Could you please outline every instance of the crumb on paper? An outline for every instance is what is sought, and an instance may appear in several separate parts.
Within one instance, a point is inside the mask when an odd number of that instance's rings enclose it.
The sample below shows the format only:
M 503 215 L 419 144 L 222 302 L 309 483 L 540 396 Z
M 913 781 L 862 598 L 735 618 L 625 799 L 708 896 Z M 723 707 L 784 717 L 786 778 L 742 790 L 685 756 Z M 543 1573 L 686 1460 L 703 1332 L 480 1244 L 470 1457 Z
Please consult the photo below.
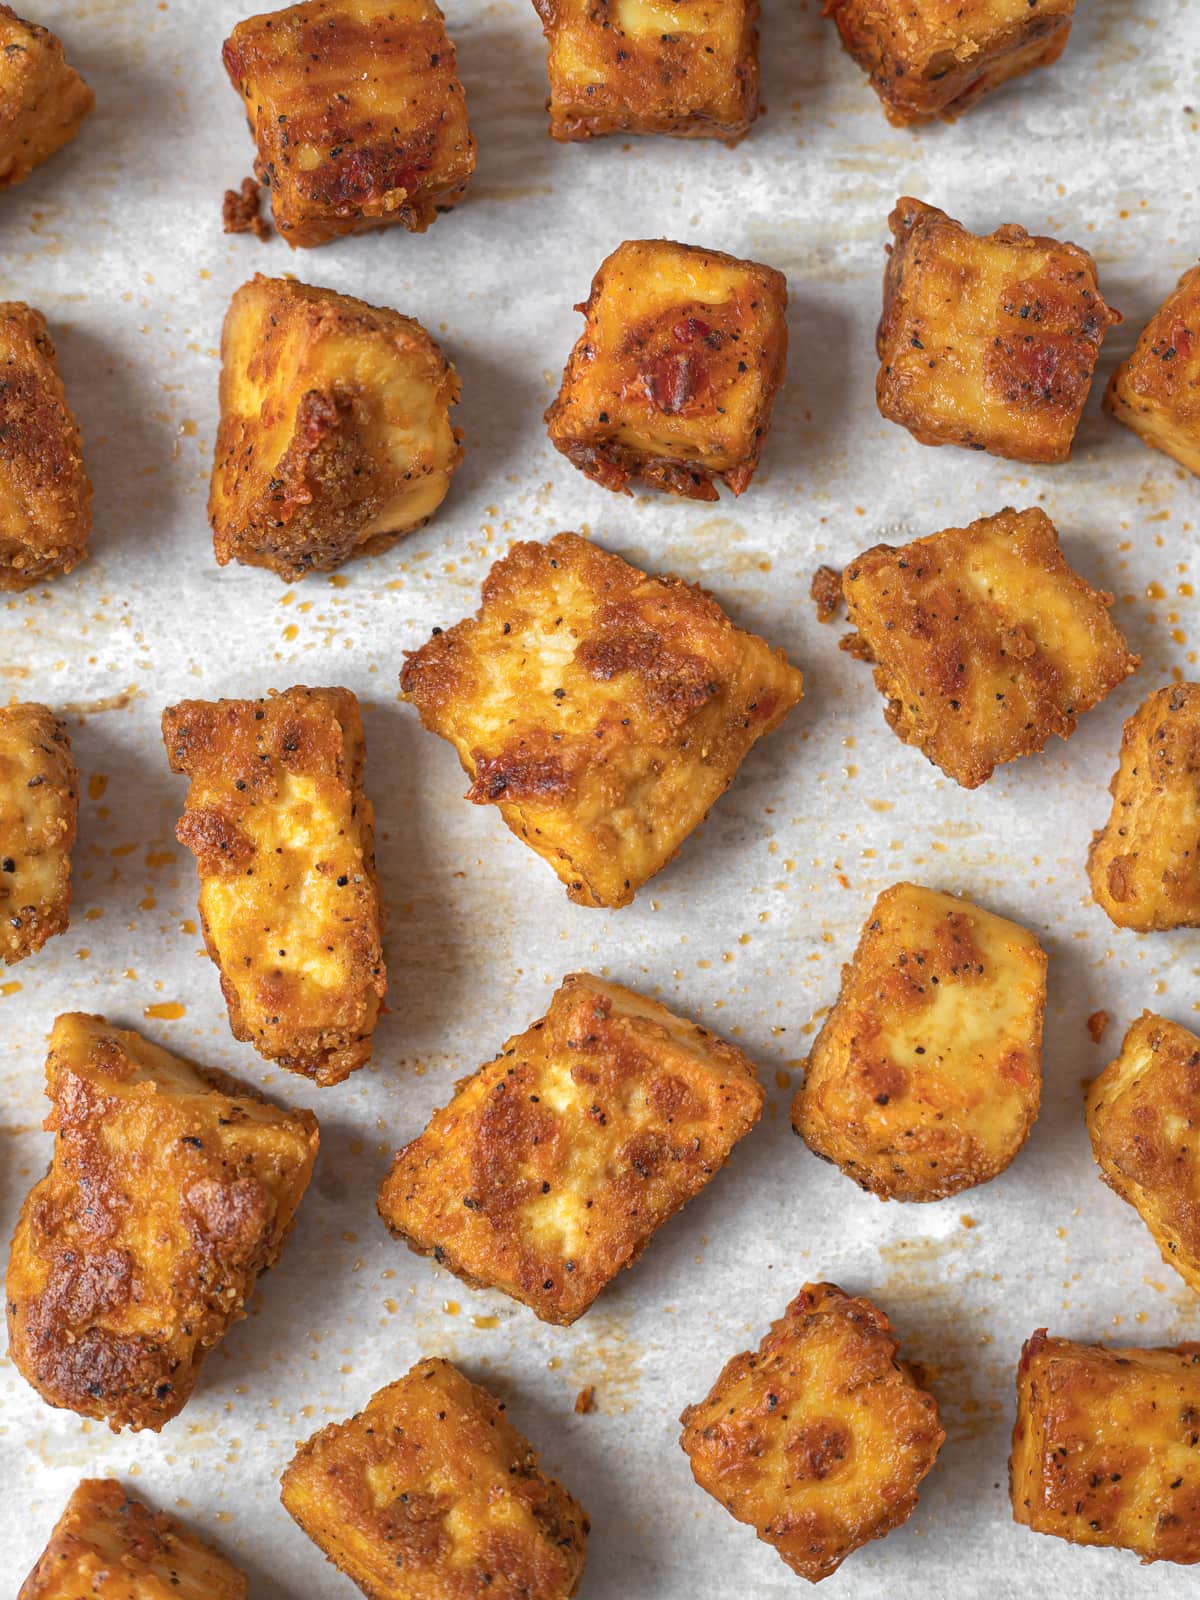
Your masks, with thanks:
M 837 616 L 842 603 L 842 583 L 840 571 L 827 565 L 821 565 L 814 571 L 810 586 L 810 596 L 816 604 L 818 622 L 825 623 L 832 621 Z
M 595 1408 L 594 1400 L 595 1390 L 593 1385 L 586 1385 L 579 1392 L 574 1403 L 574 1412 L 580 1415 L 590 1414 Z
M 1087 1019 L 1087 1028 L 1093 1042 L 1099 1044 L 1111 1020 L 1108 1012 L 1102 1008 L 1090 1014 Z
M 258 239 L 265 240 L 270 237 L 270 226 L 260 211 L 261 187 L 254 178 L 248 176 L 242 180 L 240 190 L 226 189 L 222 210 L 223 229 L 226 234 L 254 233 Z

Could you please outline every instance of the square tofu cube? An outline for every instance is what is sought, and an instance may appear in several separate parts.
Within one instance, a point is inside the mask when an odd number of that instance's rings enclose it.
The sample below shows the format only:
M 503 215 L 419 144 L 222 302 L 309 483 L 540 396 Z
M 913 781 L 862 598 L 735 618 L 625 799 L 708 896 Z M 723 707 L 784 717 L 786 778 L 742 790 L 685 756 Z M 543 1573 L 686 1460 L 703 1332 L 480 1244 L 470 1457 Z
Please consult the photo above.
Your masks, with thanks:
M 205 1355 L 243 1315 L 259 1274 L 277 1260 L 313 1168 L 318 1144 L 317 1120 L 307 1111 L 284 1111 L 223 1073 L 206 1070 L 96 1016 L 69 1014 L 57 1018 L 50 1039 L 45 1082 L 52 1109 L 44 1126 L 56 1135 L 50 1169 L 28 1194 L 18 1220 L 7 1273 L 9 1352 L 17 1368 L 48 1404 L 120 1427 L 158 1431 L 188 1401 Z
M 684 1410 L 681 1442 L 696 1481 L 738 1521 L 749 1524 L 794 1572 L 814 1583 L 830 1576 L 855 1549 L 903 1524 L 918 1504 L 917 1486 L 933 1466 L 944 1438 L 935 1399 L 918 1385 L 908 1365 L 896 1359 L 899 1344 L 885 1315 L 866 1298 L 850 1297 L 831 1283 L 806 1284 L 754 1352 L 743 1352 L 728 1361 L 705 1400 Z
M 691 0 L 682 6 L 674 0 L 533 0 L 548 41 L 550 133 L 558 141 L 587 139 L 615 132 L 713 138 L 732 146 L 744 137 L 758 114 L 758 0 Z
M 62 43 L 51 30 L 21 18 L 7 4 L 0 5 L 0 190 L 25 180 L 35 168 L 72 140 L 95 101 L 92 92 L 77 72 L 66 63 Z
M 461 1085 L 452 1103 L 437 1112 L 424 1133 L 399 1152 L 380 1192 L 379 1211 L 392 1232 L 474 1285 L 496 1288 L 528 1305 L 542 1320 L 566 1326 L 582 1315 L 617 1272 L 634 1263 L 657 1230 L 708 1183 L 759 1117 L 764 1099 L 753 1065 L 739 1050 L 620 985 L 582 974 L 568 975 L 543 1018 L 505 1044 L 498 1057 Z
M 567 1600 L 576 1593 L 583 1570 L 588 1523 L 583 1509 L 564 1488 L 541 1472 L 536 1451 L 505 1417 L 504 1406 L 442 1359 L 420 1361 L 406 1376 L 375 1393 L 364 1411 L 345 1422 L 328 1425 L 304 1443 L 282 1477 L 283 1506 L 329 1560 L 374 1600 L 454 1600 L 493 1595 L 499 1600 Z
M 460 199 L 475 165 L 476 144 L 468 126 L 465 95 L 457 73 L 456 55 L 436 0 L 309 0 L 239 22 L 222 49 L 229 79 L 243 97 L 257 148 L 256 175 L 270 190 L 275 226 L 292 247 L 314 247 L 352 233 L 397 224 L 420 233 Z
M 1034 1530 L 1080 1544 L 1128 1549 L 1147 1563 L 1162 1560 L 1191 1565 L 1200 1559 L 1200 1344 L 1188 1343 L 1166 1348 L 1111 1348 L 1050 1337 L 1041 1329 L 1025 1343 L 1017 1374 L 1017 1412 L 1010 1463 L 1010 1488 L 1014 1519 Z
M 1108 615 L 1112 596 L 1093 588 L 1066 564 L 1053 524 L 1039 508 L 1018 512 L 1010 508 L 961 528 L 951 528 L 901 547 L 878 545 L 850 563 L 842 577 L 850 620 L 859 633 L 842 642 L 850 652 L 875 661 L 875 680 L 887 702 L 885 717 L 893 731 L 966 789 L 988 780 L 997 765 L 1041 750 L 1053 733 L 1066 740 L 1075 729 L 1077 717 L 1097 704 L 1139 664 Z
M 210 1547 L 184 1530 L 171 1516 L 153 1512 L 111 1479 L 84 1479 L 73 1492 L 45 1550 L 18 1593 L 17 1600 L 77 1600 L 83 1596 L 109 1597 L 113 1600 L 161 1600 L 172 1594 L 183 1600 L 248 1600 L 247 1577 Z
M 786 279 L 777 270 L 698 247 L 659 240 L 626 242 L 607 258 L 593 280 L 589 301 L 579 307 L 587 324 L 567 363 L 559 394 L 545 414 L 550 440 L 584 474 L 610 490 L 627 492 L 631 480 L 694 500 L 717 500 L 716 478 L 738 496 L 747 488 L 757 468 L 787 360 Z
M 0 303 L 0 514 L 0 592 L 22 590 L 44 579 L 71 571 L 84 557 L 92 523 L 92 486 L 83 463 L 81 436 L 67 401 L 54 346 L 43 314 L 20 302 Z
M 1133 354 L 1115 370 L 1106 392 L 1105 409 L 1136 432 L 1147 444 L 1166 453 L 1192 473 L 1200 475 L 1200 264 L 1187 271 L 1140 335 Z
M 78 806 L 78 778 L 65 725 L 44 705 L 29 703 L 0 707 L 0 956 L 10 965 L 39 950 L 48 938 L 67 929 L 71 899 L 71 851 L 75 841 Z
M 429 520 L 443 500 L 463 451 L 448 411 L 460 396 L 456 371 L 426 330 L 412 318 L 328 290 L 259 275 L 236 291 L 224 323 L 220 410 L 209 505 L 216 560 L 266 567 L 290 583 L 313 571 L 329 571 L 351 558 L 378 553 Z
M 1101 297 L 1093 257 L 1073 244 L 1030 235 L 1014 223 L 976 237 L 938 209 L 902 197 L 888 221 L 895 239 L 885 275 L 883 312 L 876 340 L 881 365 L 875 386 L 880 414 L 904 427 L 923 445 L 952 444 L 1030 463 L 1059 463 L 1068 458 L 1106 330 L 1122 319 Z
M 577 904 L 618 908 L 671 859 L 729 784 L 757 738 L 775 728 L 802 696 L 802 675 L 760 638 L 737 629 L 709 595 L 672 577 L 651 577 L 572 532 L 545 543 L 519 543 L 494 565 L 484 582 L 480 610 L 409 655 L 401 676 L 402 697 L 415 705 L 425 726 L 452 742 L 472 783 L 466 797 L 478 804 L 496 804 L 509 827 L 552 866 Z
M 199 907 L 207 949 L 218 968 L 232 1031 L 268 1058 L 325 1086 L 339 1082 L 367 1062 L 387 978 L 381 945 L 383 914 L 374 861 L 374 812 L 363 790 L 365 745 L 358 701 L 349 690 L 296 687 L 262 700 L 185 701 L 163 712 L 163 736 L 172 770 L 192 780 L 176 836 L 196 857 L 200 884 Z
M 1039 1110 L 1046 956 L 1032 932 L 957 897 L 903 882 L 878 896 L 851 964 L 843 969 L 841 991 L 815 1042 L 791 1110 L 794 1129 L 817 1155 L 837 1165 L 861 1187 L 884 1199 L 933 1202 L 996 1177 L 1009 1165 L 1025 1141 Z

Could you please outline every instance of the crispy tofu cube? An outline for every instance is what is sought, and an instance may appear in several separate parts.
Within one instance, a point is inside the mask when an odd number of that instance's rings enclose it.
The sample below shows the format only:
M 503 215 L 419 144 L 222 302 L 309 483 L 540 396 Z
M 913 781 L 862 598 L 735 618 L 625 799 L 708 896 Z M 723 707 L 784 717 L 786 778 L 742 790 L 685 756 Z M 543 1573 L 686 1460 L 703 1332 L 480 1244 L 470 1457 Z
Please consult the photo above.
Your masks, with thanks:
M 760 0 L 692 0 L 684 6 L 665 0 L 533 0 L 548 42 L 550 134 L 558 141 L 582 140 L 617 132 L 719 139 L 731 147 L 744 137 L 758 114 L 759 71 L 757 20 Z
M 25 180 L 36 167 L 74 139 L 85 116 L 93 107 L 95 96 L 76 70 L 66 63 L 62 43 L 51 30 L 20 18 L 11 7 L 0 4 L 0 190 Z
M 0 956 L 11 965 L 38 951 L 51 936 L 61 933 L 68 927 L 71 898 L 71 851 L 75 841 L 78 806 L 78 778 L 65 726 L 47 707 L 33 702 L 0 707 Z
M 302 1446 L 282 1477 L 282 1501 L 287 1511 L 333 1564 L 373 1600 L 440 1600 L 492 1595 L 501 1600 L 567 1600 L 575 1594 L 583 1571 L 588 1523 L 581 1505 L 560 1485 L 542 1473 L 535 1450 L 504 1416 L 504 1407 L 445 1360 L 428 1359 L 374 1395 L 363 1412 L 344 1422 L 327 1425 Z
M 1030 235 L 1013 223 L 984 236 L 973 235 L 941 211 L 910 198 L 901 198 L 888 221 L 894 238 L 885 275 L 883 312 L 876 341 L 881 364 L 875 387 L 879 411 L 926 445 L 952 444 L 1030 463 L 1058 463 L 1067 459 L 1092 380 L 1099 350 L 1108 327 L 1123 320 L 1102 298 L 1092 257 L 1076 245 Z
M 185 701 L 164 711 L 161 727 L 172 771 L 192 780 L 176 836 L 196 857 L 200 886 L 199 907 L 208 954 L 217 966 L 233 1033 L 264 1056 L 325 1086 L 338 1083 L 370 1059 L 373 1032 L 387 984 L 381 940 L 383 913 L 374 860 L 374 811 L 363 790 L 365 743 L 357 698 L 347 689 L 296 687 L 262 700 Z
M 1162 1560 L 1192 1565 L 1200 1556 L 1200 1342 L 1162 1348 L 1112 1348 L 1049 1337 L 1042 1328 L 1025 1343 L 1017 1373 L 1017 1412 L 1010 1463 L 1010 1489 L 1014 1519 L 1034 1530 L 1080 1544 L 1128 1549 L 1147 1563 Z
M 625 242 L 600 266 L 582 311 L 587 324 L 568 361 L 558 396 L 544 415 L 552 444 L 587 476 L 608 489 L 627 493 L 631 481 L 697 500 L 716 501 L 718 478 L 737 496 L 747 488 L 759 463 L 777 393 L 783 382 L 787 351 L 787 279 L 774 269 L 717 252 L 664 240 Z
M 415 705 L 425 727 L 452 742 L 472 783 L 466 797 L 478 804 L 496 804 L 508 826 L 551 865 L 578 905 L 619 907 L 670 860 L 729 784 L 756 739 L 775 728 L 802 696 L 802 675 L 759 637 L 737 629 L 709 595 L 672 577 L 651 577 L 572 532 L 543 543 L 519 543 L 494 565 L 484 582 L 479 612 L 409 653 L 401 677 L 401 696 Z
M 902 882 L 883 892 L 876 901 L 851 964 L 843 969 L 841 991 L 814 1044 L 792 1111 L 792 1125 L 812 1150 L 880 1199 L 933 1202 L 995 1178 L 1011 1163 L 1025 1141 L 1039 1110 L 1041 1045 L 1046 993 L 1046 956 L 1034 934 L 1020 926 L 952 895 Z
M 726 1364 L 705 1400 L 683 1411 L 681 1443 L 697 1483 L 739 1521 L 750 1525 L 793 1571 L 814 1584 L 831 1575 L 855 1549 L 903 1524 L 916 1508 L 918 1485 L 934 1464 L 944 1438 L 934 1397 L 920 1387 L 908 1365 L 895 1359 L 899 1345 L 886 1316 L 865 1298 L 849 1296 L 831 1283 L 806 1284 L 754 1351 L 740 1353 Z
M 243 97 L 257 148 L 256 175 L 270 190 L 275 225 L 291 247 L 315 247 L 346 235 L 396 224 L 421 233 L 461 198 L 475 165 L 476 153 L 454 49 L 436 0 L 309 0 L 238 22 L 222 51 L 229 79 Z
M 44 1126 L 56 1135 L 51 1166 L 25 1199 L 14 1236 L 6 1283 L 10 1355 L 18 1369 L 49 1404 L 120 1427 L 158 1430 L 181 1410 L 194 1388 L 202 1359 L 243 1314 L 258 1275 L 277 1259 L 312 1171 L 318 1144 L 317 1124 L 310 1112 L 280 1109 L 224 1073 L 205 1069 L 97 1016 L 60 1015 L 50 1036 L 45 1089 L 53 1108 Z
M 441 504 L 462 454 L 459 432 L 451 426 L 449 408 L 460 398 L 457 373 L 434 340 L 415 319 L 324 289 L 258 275 L 235 293 L 223 328 L 220 412 L 209 505 L 216 560 L 266 567 L 290 583 L 313 571 L 329 571 L 351 558 L 379 553 L 428 521 Z
M 399 1152 L 379 1194 L 379 1212 L 393 1234 L 474 1285 L 495 1288 L 528 1305 L 545 1322 L 567 1325 L 581 1316 L 620 1269 L 634 1264 L 657 1230 L 705 1186 L 760 1117 L 764 1097 L 753 1065 L 741 1051 L 624 987 L 579 972 L 566 977 L 543 1018 L 505 1044 L 497 1058 L 463 1083 L 449 1105 L 436 1112 L 425 1132 Z
M 81 434 L 70 411 L 54 348 L 43 314 L 20 302 L 0 303 L 0 366 L 5 376 L 0 388 L 0 592 L 22 590 L 46 578 L 69 572 L 84 558 L 92 523 L 92 485 L 83 464 Z
M 1166 453 L 1192 473 L 1200 475 L 1200 263 L 1181 276 L 1178 285 L 1142 331 L 1132 355 L 1114 371 L 1106 392 L 1105 407 L 1111 414 L 1136 432 L 1146 444 Z
M 1109 617 L 1112 595 L 1094 589 L 1065 562 L 1055 528 L 1043 511 L 1006 509 L 962 528 L 951 528 L 900 547 L 877 545 L 849 564 L 842 578 L 850 621 L 858 631 L 842 642 L 850 653 L 873 660 L 889 727 L 959 784 L 970 790 L 988 780 L 997 765 L 1041 750 L 1052 734 L 1069 739 L 1079 716 L 1097 704 L 1140 664 Z

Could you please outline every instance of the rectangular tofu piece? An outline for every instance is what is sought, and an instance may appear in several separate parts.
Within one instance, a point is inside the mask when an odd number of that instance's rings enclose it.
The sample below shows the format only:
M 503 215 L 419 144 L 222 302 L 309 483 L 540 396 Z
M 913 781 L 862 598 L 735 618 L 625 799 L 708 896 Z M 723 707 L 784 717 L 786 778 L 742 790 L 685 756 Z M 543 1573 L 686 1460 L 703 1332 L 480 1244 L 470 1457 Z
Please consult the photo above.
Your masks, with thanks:
M 726 1364 L 706 1398 L 683 1411 L 681 1441 L 697 1483 L 738 1521 L 749 1524 L 792 1570 L 814 1584 L 830 1576 L 855 1549 L 903 1524 L 917 1507 L 919 1483 L 933 1466 L 945 1436 L 934 1397 L 919 1386 L 909 1365 L 896 1359 L 899 1343 L 885 1315 L 866 1298 L 849 1296 L 831 1283 L 806 1284 L 754 1351 L 742 1352 Z
M 176 836 L 197 858 L 200 918 L 209 955 L 217 966 L 234 1036 L 253 1044 L 261 1055 L 324 1086 L 339 1083 L 370 1059 L 373 1032 L 387 984 L 381 940 L 383 913 L 374 860 L 374 811 L 363 790 L 365 743 L 357 698 L 348 689 L 295 687 L 260 700 L 185 701 L 163 712 L 163 737 L 172 770 L 192 780 Z
M 659 1228 L 707 1184 L 758 1120 L 764 1099 L 753 1065 L 741 1051 L 622 986 L 576 972 L 565 979 L 544 1017 L 506 1043 L 497 1058 L 463 1083 L 449 1105 L 436 1112 L 425 1132 L 399 1152 L 379 1194 L 379 1213 L 395 1235 L 474 1285 L 495 1288 L 530 1306 L 541 1320 L 566 1326 L 582 1315 L 619 1270 L 634 1263 Z
M 96 1016 L 66 1013 L 53 1024 L 46 1069 L 46 1093 L 53 1106 L 44 1126 L 56 1135 L 50 1168 L 25 1199 L 14 1236 L 6 1281 L 10 1357 L 47 1403 L 122 1428 L 158 1430 L 187 1403 L 205 1355 L 243 1315 L 259 1275 L 277 1260 L 312 1171 L 318 1144 L 317 1122 L 309 1111 L 280 1109 L 224 1073 L 202 1068 Z
M 0 707 L 0 953 L 7 964 L 14 964 L 39 950 L 49 938 L 66 930 L 71 902 L 71 852 L 75 841 L 78 810 L 78 777 L 65 724 L 46 707 L 34 702 Z
M 851 624 L 859 631 L 843 647 L 875 661 L 875 681 L 887 702 L 885 717 L 892 730 L 963 787 L 973 788 L 988 780 L 997 765 L 1041 750 L 1053 733 L 1066 740 L 1074 731 L 1077 717 L 1097 704 L 1140 664 L 1109 616 L 1112 596 L 1093 588 L 1065 562 L 1052 521 L 1038 508 L 1018 512 L 1010 508 L 961 528 L 951 528 L 900 547 L 878 545 L 847 565 L 842 579 Z
M 456 371 L 426 330 L 412 318 L 327 289 L 257 275 L 235 293 L 223 326 L 219 421 L 208 510 L 217 561 L 265 567 L 292 583 L 312 571 L 330 571 L 348 559 L 379 553 L 429 520 L 441 504 L 463 451 L 448 410 L 460 397 Z
M 62 42 L 52 31 L 36 23 L 24 20 L 7 4 L 0 4 L 0 190 L 24 181 L 36 167 L 74 139 L 85 116 L 93 108 L 94 95 L 77 71 L 66 63 Z
M 505 1417 L 505 1407 L 443 1359 L 428 1359 L 374 1395 L 365 1410 L 345 1422 L 329 1424 L 303 1444 L 281 1478 L 283 1506 L 330 1561 L 373 1600 L 449 1600 L 493 1594 L 500 1600 L 571 1600 L 583 1574 L 588 1523 L 581 1505 L 559 1484 L 542 1473 L 535 1450 Z
M 587 476 L 610 490 L 625 492 L 632 481 L 692 499 L 716 501 L 718 478 L 737 496 L 747 488 L 758 466 L 776 396 L 783 382 L 787 355 L 787 280 L 775 269 L 713 251 L 663 240 L 625 242 L 603 262 L 593 280 L 588 301 L 579 307 L 587 323 L 568 361 L 557 398 L 544 414 L 552 444 Z
M 1080 1544 L 1130 1549 L 1146 1563 L 1163 1560 L 1184 1564 L 1200 1562 L 1200 1342 L 1164 1348 L 1112 1348 L 1049 1337 L 1042 1328 L 1025 1343 L 1017 1373 L 1017 1412 L 1010 1463 L 1010 1488 L 1014 1520 L 1036 1531 Z
M 468 125 L 466 100 L 441 10 L 434 0 L 309 0 L 238 22 L 222 50 L 229 79 L 243 97 L 257 148 L 256 175 L 270 190 L 275 226 L 291 247 L 315 247 L 351 233 L 395 225 L 421 233 L 461 198 L 475 165 L 476 144 Z
M 1076 245 L 1030 234 L 1012 223 L 978 237 L 939 210 L 912 198 L 901 198 L 888 221 L 894 238 L 885 275 L 883 312 L 876 339 L 880 365 L 875 390 L 880 414 L 904 427 L 923 445 L 951 444 L 1029 463 L 1060 463 L 1068 458 L 1107 328 L 1122 319 L 1102 298 L 1092 257 Z
M 415 705 L 425 727 L 452 742 L 472 783 L 466 797 L 478 804 L 496 804 L 508 826 L 552 866 L 576 904 L 619 908 L 668 863 L 730 783 L 756 740 L 776 727 L 802 696 L 802 677 L 780 651 L 734 625 L 709 595 L 672 577 L 652 577 L 572 532 L 543 543 L 518 543 L 490 569 L 476 616 L 435 634 L 418 652 L 407 652 L 400 697 Z
M 1114 417 L 1132 429 L 1148 445 L 1167 454 L 1193 474 L 1200 474 L 1200 263 L 1183 274 L 1176 287 L 1143 330 L 1131 355 L 1113 373 L 1106 392 L 1105 407 Z

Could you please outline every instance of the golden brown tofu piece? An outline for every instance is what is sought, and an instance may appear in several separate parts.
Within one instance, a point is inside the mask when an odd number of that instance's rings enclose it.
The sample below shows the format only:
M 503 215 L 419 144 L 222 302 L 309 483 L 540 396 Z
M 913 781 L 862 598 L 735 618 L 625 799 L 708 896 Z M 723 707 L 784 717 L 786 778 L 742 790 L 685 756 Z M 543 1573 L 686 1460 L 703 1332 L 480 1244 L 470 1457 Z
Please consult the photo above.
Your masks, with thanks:
M 281 1478 L 283 1506 L 331 1562 L 373 1600 L 567 1600 L 575 1594 L 583 1571 L 588 1523 L 581 1505 L 540 1469 L 537 1453 L 504 1415 L 505 1407 L 443 1359 L 428 1359 L 374 1395 L 363 1412 L 344 1422 L 327 1425 L 302 1446 Z
M 706 1185 L 758 1120 L 764 1097 L 753 1065 L 741 1051 L 619 984 L 578 973 L 567 976 L 544 1017 L 506 1043 L 497 1057 L 460 1086 L 451 1104 L 436 1112 L 424 1133 L 399 1151 L 379 1194 L 379 1212 L 393 1234 L 474 1285 L 495 1288 L 530 1306 L 541 1320 L 566 1326 L 582 1315 L 617 1272 L 635 1262 L 658 1229 Z
M 713 138 L 732 146 L 745 136 L 758 114 L 759 73 L 757 20 L 760 0 L 640 0 L 533 0 L 548 42 L 550 136 L 561 141 L 582 140 L 617 132 Z
M 1200 263 L 1181 276 L 1177 286 L 1143 330 L 1131 355 L 1114 371 L 1106 392 L 1105 407 L 1113 416 L 1135 431 L 1147 444 L 1166 453 L 1192 473 L 1200 475 Z
M 66 63 L 62 43 L 54 33 L 37 23 L 24 20 L 7 4 L 0 4 L 0 190 L 25 180 L 36 167 L 74 139 L 85 116 L 93 108 L 94 95 L 76 70 Z
M 1161 1348 L 1112 1348 L 1049 1337 L 1041 1328 L 1025 1343 L 1017 1372 L 1017 1412 L 1010 1463 L 1010 1490 L 1014 1519 L 1034 1530 L 1080 1544 L 1130 1549 L 1146 1563 L 1163 1560 L 1192 1565 L 1200 1559 L 1200 1342 Z
M 468 125 L 466 99 L 457 72 L 456 54 L 436 0 L 308 0 L 238 22 L 222 51 L 229 80 L 242 95 L 257 148 L 256 175 L 270 190 L 275 227 L 292 247 L 314 247 L 346 235 L 396 224 L 421 233 L 461 198 L 475 165 L 476 145 Z
M 0 592 L 22 590 L 41 580 L 71 571 L 84 558 L 92 523 L 92 485 L 83 464 L 81 435 L 68 405 L 52 340 L 43 314 L 20 302 L 0 303 L 0 368 L 5 376 L 0 388 Z
M 10 1353 L 18 1369 L 49 1404 L 108 1421 L 112 1429 L 160 1429 L 188 1401 L 205 1355 L 243 1315 L 258 1275 L 277 1259 L 311 1174 L 318 1143 L 317 1120 L 307 1111 L 285 1111 L 223 1073 L 204 1069 L 96 1016 L 68 1014 L 58 1017 L 50 1037 L 45 1089 L 53 1108 L 43 1126 L 56 1136 L 51 1166 L 25 1199 L 13 1241 L 6 1283 Z
M 1052 734 L 1069 739 L 1079 716 L 1097 704 L 1140 663 L 1108 615 L 1113 596 L 1093 588 L 1065 562 L 1052 521 L 1038 508 L 1018 512 L 1010 508 L 961 528 L 951 528 L 900 547 L 877 545 L 845 567 L 843 583 L 850 621 L 858 631 L 843 642 L 853 655 L 875 661 L 875 680 L 886 701 L 885 718 L 894 732 L 966 789 L 988 780 L 997 765 L 1042 750 Z
M 363 790 L 365 743 L 357 698 L 348 689 L 295 687 L 260 700 L 185 701 L 163 712 L 162 729 L 171 769 L 192 780 L 176 836 L 196 857 L 200 884 L 199 907 L 207 950 L 217 967 L 233 1033 L 266 1057 L 325 1086 L 338 1083 L 370 1059 L 373 1032 L 387 984 L 381 940 L 383 913 L 374 860 L 374 811 Z
M 84 1479 L 73 1492 L 45 1550 L 18 1593 L 17 1600 L 157 1600 L 247 1600 L 248 1586 L 246 1576 L 167 1514 L 152 1512 L 145 1504 L 127 1495 L 119 1483 L 110 1479 Z
M 34 702 L 0 707 L 0 955 L 11 965 L 38 951 L 49 938 L 67 929 L 71 899 L 71 851 L 75 841 L 78 806 L 78 778 L 65 725 L 46 707 Z
M 814 1584 L 831 1575 L 855 1549 L 903 1524 L 918 1505 L 917 1486 L 933 1466 L 944 1438 L 934 1397 L 920 1387 L 907 1364 L 897 1360 L 898 1342 L 885 1315 L 866 1298 L 850 1297 L 831 1283 L 806 1284 L 754 1351 L 742 1352 L 726 1364 L 705 1400 L 683 1411 L 681 1443 L 697 1483 L 739 1521 L 750 1525 L 793 1571 Z
M 220 411 L 209 505 L 216 560 L 266 567 L 290 583 L 313 571 L 329 571 L 353 557 L 377 554 L 428 521 L 440 505 L 462 455 L 459 432 L 450 423 L 449 408 L 460 398 L 457 373 L 434 340 L 414 319 L 326 289 L 258 275 L 235 293 L 226 318 L 222 340 Z
M 876 337 L 880 368 L 875 386 L 879 411 L 926 445 L 952 444 L 1030 463 L 1058 463 L 1068 459 L 1106 329 L 1123 319 L 1102 298 L 1092 257 L 1076 245 L 1033 235 L 1010 223 L 983 237 L 972 234 L 941 211 L 910 198 L 901 198 L 888 221 L 894 238 L 885 275 L 883 312 Z
M 662 240 L 625 242 L 605 260 L 594 278 L 588 302 L 577 307 L 587 324 L 567 363 L 558 396 L 545 413 L 550 440 L 582 473 L 608 489 L 628 493 L 631 481 L 697 500 L 716 501 L 718 478 L 737 496 L 747 488 L 759 463 L 777 393 L 783 382 L 787 356 L 787 280 L 775 269 L 713 251 Z
M 709 595 L 672 577 L 651 577 L 572 532 L 543 543 L 518 543 L 494 565 L 484 582 L 479 612 L 409 653 L 400 678 L 402 697 L 415 705 L 425 727 L 452 742 L 472 783 L 466 797 L 478 804 L 496 804 L 509 827 L 552 866 L 578 905 L 619 907 L 668 862 L 724 791 L 757 738 L 775 728 L 802 696 L 802 675 L 759 637 L 737 629 Z
M 792 1110 L 793 1128 L 817 1155 L 832 1162 L 863 1188 L 883 1199 L 932 1202 L 994 1178 L 1011 1163 L 1029 1134 L 1040 1103 L 1040 1060 L 1046 992 L 1046 957 L 1036 937 L 1024 928 L 958 897 L 902 882 L 883 892 L 875 903 L 850 966 L 843 968 L 841 991 L 813 1046 Z

